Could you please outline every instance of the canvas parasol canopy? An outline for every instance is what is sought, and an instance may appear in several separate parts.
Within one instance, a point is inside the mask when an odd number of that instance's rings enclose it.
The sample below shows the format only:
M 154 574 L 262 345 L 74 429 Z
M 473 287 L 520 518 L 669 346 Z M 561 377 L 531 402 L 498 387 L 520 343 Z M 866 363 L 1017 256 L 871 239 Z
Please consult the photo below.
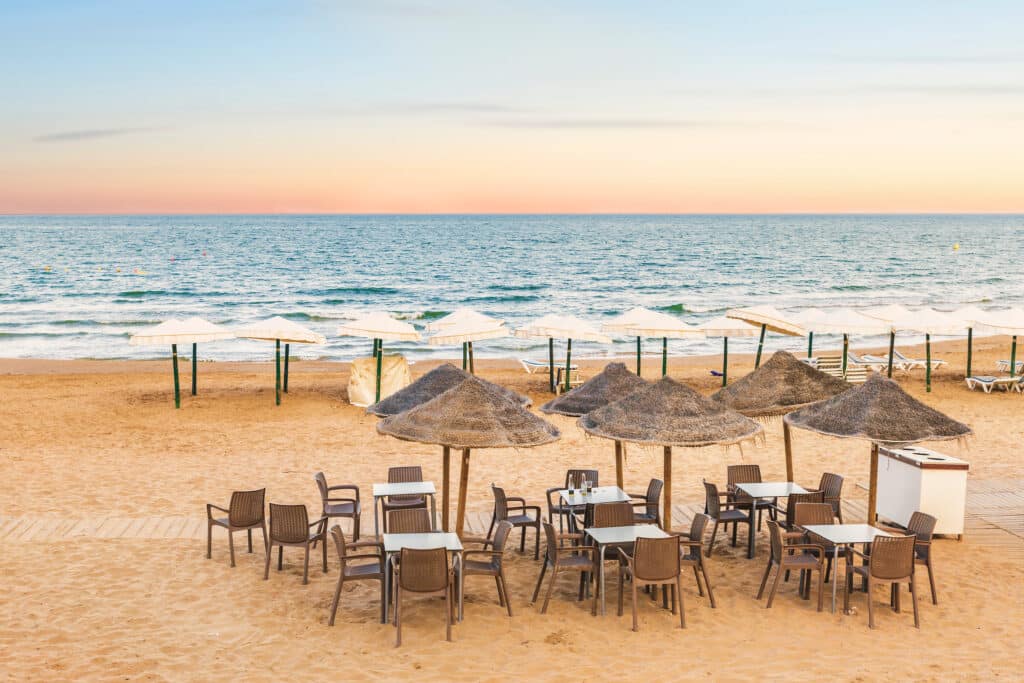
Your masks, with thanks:
M 386 417 L 407 411 L 432 399 L 459 384 L 472 375 L 449 363 L 445 363 L 431 370 L 412 383 L 382 400 L 366 408 L 366 412 L 382 417 Z M 525 407 L 529 407 L 532 402 L 527 396 L 519 394 L 499 385 L 480 379 L 484 383 Z
M 672 446 L 693 447 L 737 444 L 757 437 L 764 431 L 760 424 L 700 394 L 683 384 L 666 376 L 659 381 L 635 392 L 622 399 L 579 417 L 578 424 L 587 433 L 616 441 L 663 447 L 664 466 L 664 508 L 663 523 L 666 529 L 670 528 L 672 516 L 671 497 L 671 466 Z M 620 459 L 617 463 L 617 480 L 622 480 Z
M 570 387 L 570 375 L 572 340 L 592 341 L 599 343 L 611 343 L 611 339 L 602 333 L 590 323 L 575 316 L 566 315 L 548 314 L 515 331 L 515 336 L 523 338 L 547 338 L 549 343 L 549 382 L 551 393 L 556 393 L 554 369 L 554 349 L 553 342 L 555 338 L 567 340 L 565 383 L 564 386 L 567 392 Z
M 846 308 L 831 308 L 826 310 L 816 309 L 811 309 L 800 312 L 796 317 L 807 331 L 809 339 L 808 354 L 810 358 L 813 342 L 813 334 L 816 332 L 828 334 L 841 334 L 843 338 L 842 373 L 845 378 L 847 370 L 849 347 L 849 336 L 854 335 L 880 335 L 892 332 L 891 324 L 879 319 L 867 316 L 855 310 Z
M 755 361 L 755 369 L 759 367 L 763 349 L 764 339 L 766 331 L 770 331 L 774 333 L 792 336 L 806 336 L 806 332 L 800 324 L 794 320 L 793 316 L 785 314 L 773 307 L 764 305 L 745 308 L 733 309 L 726 311 L 726 317 L 743 321 L 760 328 L 760 334 L 757 353 Z
M 156 326 L 140 332 L 129 338 L 129 345 L 171 345 L 174 382 L 175 407 L 180 409 L 180 394 L 177 345 L 192 343 L 192 380 L 191 393 L 196 396 L 197 390 L 197 343 L 229 339 L 235 336 L 232 332 L 198 317 L 192 317 L 183 320 L 173 319 L 165 321 Z
M 915 399 L 902 390 L 896 382 L 872 373 L 866 382 L 832 398 L 800 409 L 785 416 L 783 421 L 792 427 L 841 438 L 857 438 L 872 442 L 868 513 L 868 524 L 875 523 L 878 468 L 878 446 L 903 445 L 926 441 L 961 439 L 972 433 L 970 427 L 947 416 Z
M 758 328 L 742 321 L 722 316 L 712 319 L 696 326 L 697 330 L 703 332 L 706 337 L 723 337 L 723 345 L 722 386 L 726 386 L 728 381 L 728 342 L 730 337 L 753 337 L 758 335 Z
M 322 344 L 326 341 L 325 337 L 294 322 L 279 316 L 275 316 L 236 331 L 236 337 L 258 340 L 274 341 L 276 354 L 276 370 L 275 397 L 276 405 L 280 405 L 282 389 L 285 394 L 288 390 L 288 376 L 290 347 L 290 343 Z M 285 342 L 283 385 L 282 382 L 281 357 L 281 341 Z
M 1012 337 L 1009 369 L 1011 377 L 1016 374 L 1016 363 L 1017 337 L 1024 334 L 1024 309 L 1016 308 L 1006 310 L 989 312 L 977 321 L 977 326 L 982 332 L 997 334 L 1007 334 Z
M 756 418 L 782 415 L 810 404 L 830 398 L 850 389 L 851 385 L 843 380 L 824 373 L 804 363 L 786 351 L 777 351 L 766 363 L 730 386 L 721 389 L 710 398 L 746 416 Z M 783 426 L 787 476 L 787 481 L 794 481 L 791 441 L 788 425 L 784 421 Z
M 662 376 L 667 375 L 667 342 L 669 338 L 704 337 L 702 332 L 673 316 L 641 307 L 636 307 L 602 325 L 601 331 L 608 334 L 622 334 L 636 337 L 636 375 L 641 375 L 641 360 L 642 348 L 641 341 L 643 337 L 660 337 L 662 341 Z
M 407 411 L 384 419 L 377 424 L 377 432 L 404 440 L 443 446 L 443 506 L 442 521 L 444 529 L 448 531 L 450 464 L 450 449 L 462 449 L 460 485 L 456 521 L 456 533 L 461 535 L 464 524 L 470 455 L 472 448 L 525 448 L 546 444 L 557 440 L 561 434 L 556 427 L 522 407 L 519 402 L 510 399 L 491 384 L 474 377 L 468 377 L 463 382 L 428 401 Z
M 385 312 L 376 312 L 340 326 L 337 331 L 338 335 L 364 337 L 373 339 L 373 356 L 376 360 L 376 380 L 375 401 L 380 402 L 381 375 L 382 361 L 383 354 L 382 349 L 383 341 L 417 341 L 421 339 L 420 335 L 411 324 L 395 319 Z
M 931 309 L 925 308 L 918 310 L 906 310 L 903 315 L 888 320 L 892 325 L 894 331 L 911 331 L 925 334 L 926 346 L 926 391 L 931 393 L 931 348 L 930 343 L 932 335 L 949 336 L 961 334 L 967 331 L 966 325 L 958 317 L 948 313 Z M 890 364 L 892 361 L 892 354 L 890 354 Z
M 861 314 L 889 323 L 891 327 L 890 332 L 887 377 L 891 378 L 892 376 L 896 327 L 892 324 L 897 320 L 905 319 L 913 313 L 910 309 L 898 304 L 887 304 L 889 305 L 880 306 L 859 310 Z
M 490 317 L 468 308 L 461 308 L 427 325 L 427 331 L 435 333 L 427 339 L 429 344 L 441 346 L 461 344 L 463 352 L 462 369 L 475 374 L 473 358 L 473 342 L 509 336 L 503 320 Z

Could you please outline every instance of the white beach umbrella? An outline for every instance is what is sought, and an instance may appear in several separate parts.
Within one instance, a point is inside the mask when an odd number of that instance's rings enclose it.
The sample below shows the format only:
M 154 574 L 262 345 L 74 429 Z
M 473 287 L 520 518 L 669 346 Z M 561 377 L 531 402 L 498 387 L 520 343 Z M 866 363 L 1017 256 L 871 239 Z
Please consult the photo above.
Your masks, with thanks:
M 336 332 L 342 336 L 353 336 L 373 339 L 373 355 L 376 359 L 376 388 L 375 392 L 376 402 L 380 401 L 381 374 L 382 368 L 382 349 L 383 341 L 420 341 L 421 337 L 419 333 L 411 324 L 395 319 L 385 312 L 376 312 L 340 326 Z
M 916 310 L 905 310 L 902 315 L 895 315 L 898 311 L 894 308 L 888 314 L 892 317 L 886 321 L 891 323 L 893 330 L 891 335 L 898 331 L 911 331 L 925 334 L 926 346 L 926 391 L 931 392 L 931 352 L 930 341 L 932 335 L 947 336 L 957 335 L 966 332 L 966 328 L 962 321 L 952 314 L 928 308 Z M 892 362 L 892 353 L 890 353 L 890 367 Z M 890 336 L 891 346 L 894 337 Z
M 847 308 L 831 308 L 829 309 L 812 309 L 798 313 L 797 318 L 808 332 L 809 340 L 809 357 L 814 332 L 829 334 L 841 334 L 843 338 L 842 372 L 845 378 L 848 364 L 849 335 L 876 335 L 890 333 L 892 329 L 891 323 L 866 316 L 856 310 Z
M 504 324 L 504 320 L 493 318 L 469 308 L 460 308 L 445 316 L 426 325 L 427 331 L 436 333 L 427 340 L 430 345 L 441 346 L 461 344 L 463 352 L 462 368 L 474 374 L 473 349 L 473 342 L 509 336 Z
M 858 310 L 861 314 L 881 320 L 892 324 L 897 320 L 904 319 L 912 315 L 912 311 L 904 306 L 897 304 L 888 304 L 888 305 L 872 307 Z M 890 331 L 887 377 L 891 378 L 892 376 L 896 328 L 894 325 Z
M 428 332 L 438 332 L 454 326 L 468 323 L 482 326 L 491 325 L 495 325 L 499 326 L 504 324 L 504 320 L 491 317 L 466 307 L 461 307 L 437 320 L 430 322 L 425 326 Z
M 978 329 L 987 333 L 1000 334 L 1007 334 L 1011 336 L 1011 354 L 1009 368 L 1011 377 L 1016 374 L 1016 360 L 1017 340 L 1018 336 L 1024 335 L 1024 309 L 1015 308 L 998 311 L 991 311 L 976 322 Z
M 515 331 L 515 336 L 522 338 L 547 338 L 549 342 L 549 382 L 551 391 L 555 393 L 553 339 L 567 339 L 565 388 L 568 392 L 570 385 L 571 347 L 573 339 L 607 344 L 613 342 L 610 338 L 599 331 L 594 325 L 575 316 L 567 315 L 550 314 L 537 319 Z
M 156 326 L 142 331 L 130 337 L 129 345 L 171 345 L 174 382 L 175 407 L 180 409 L 180 395 L 177 344 L 192 344 L 192 380 L 191 393 L 196 396 L 197 390 L 197 343 L 229 339 L 235 336 L 231 331 L 198 317 L 192 317 L 183 320 L 171 319 L 163 322 Z
M 760 335 L 755 362 L 755 369 L 759 367 L 763 349 L 764 339 L 766 331 L 792 336 L 806 336 L 807 332 L 794 318 L 791 314 L 786 314 L 771 306 L 762 305 L 752 307 L 727 310 L 726 317 L 743 321 L 760 328 Z
M 740 320 L 722 316 L 718 317 L 697 325 L 696 329 L 703 332 L 706 337 L 723 337 L 723 345 L 722 387 L 726 386 L 728 377 L 728 341 L 730 337 L 754 337 L 763 334 L 758 328 Z
M 276 354 L 276 373 L 275 396 L 276 405 L 280 405 L 282 389 L 284 393 L 288 393 L 289 360 L 290 343 L 319 344 L 324 344 L 326 340 L 324 336 L 294 322 L 278 316 L 263 321 L 257 322 L 236 331 L 236 337 L 258 340 L 274 341 Z M 282 388 L 281 356 L 281 341 L 285 342 L 284 371 Z
M 641 307 L 636 307 L 602 325 L 601 331 L 610 334 L 621 334 L 636 337 L 637 351 L 637 376 L 641 375 L 641 338 L 646 337 L 662 337 L 662 376 L 667 375 L 667 339 L 672 338 L 691 338 L 704 337 L 703 333 L 674 316 Z

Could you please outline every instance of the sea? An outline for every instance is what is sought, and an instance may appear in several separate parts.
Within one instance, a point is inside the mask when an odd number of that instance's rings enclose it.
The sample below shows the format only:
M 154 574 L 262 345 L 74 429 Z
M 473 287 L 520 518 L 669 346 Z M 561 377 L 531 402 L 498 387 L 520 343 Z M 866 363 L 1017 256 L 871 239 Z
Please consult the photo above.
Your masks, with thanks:
M 696 324 L 734 308 L 768 303 L 784 310 L 893 303 L 949 309 L 968 304 L 992 308 L 1024 305 L 1024 215 L 282 215 L 36 216 L 0 215 L 0 358 L 166 358 L 167 349 L 128 345 L 130 335 L 167 319 L 197 315 L 231 328 L 279 314 L 326 335 L 326 345 L 291 348 L 297 358 L 344 360 L 371 355 L 371 340 L 337 336 L 338 326 L 365 313 L 383 310 L 419 328 L 461 306 L 504 319 L 512 329 L 548 313 L 570 313 L 599 324 L 635 306 L 651 307 Z M 545 357 L 547 341 L 511 337 L 475 343 L 476 357 Z M 266 342 L 228 340 L 200 345 L 200 358 L 224 360 L 267 359 L 271 353 Z M 384 349 L 413 359 L 461 356 L 460 348 L 388 342 Z M 635 352 L 635 339 L 622 338 L 612 345 L 573 343 L 573 357 L 625 356 Z M 672 355 L 720 354 L 721 339 L 669 340 Z M 807 340 L 769 335 L 765 348 L 805 349 Z M 730 352 L 754 351 L 757 339 L 730 339 Z M 878 346 L 884 338 L 853 338 L 853 346 Z M 651 340 L 646 351 L 660 352 L 660 340 Z M 838 342 L 816 335 L 815 346 Z

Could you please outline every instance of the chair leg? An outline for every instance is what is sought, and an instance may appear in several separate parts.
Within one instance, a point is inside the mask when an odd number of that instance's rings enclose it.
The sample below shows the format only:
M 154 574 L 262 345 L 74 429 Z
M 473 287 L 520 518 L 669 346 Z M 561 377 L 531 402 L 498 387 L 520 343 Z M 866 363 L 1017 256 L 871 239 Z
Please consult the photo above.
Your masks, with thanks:
M 328 622 L 329 626 L 333 626 L 335 622 L 335 617 L 341 594 L 344 580 L 344 568 L 342 568 L 331 605 L 329 620 Z
M 549 584 L 542 607 L 541 613 L 545 614 L 553 591 L 554 585 L 557 579 L 558 572 L 557 567 L 553 567 L 552 575 L 549 580 Z
M 620 565 L 618 569 L 618 605 L 617 614 L 620 618 L 623 614 L 623 610 L 624 604 L 623 600 L 624 586 L 624 575 L 622 566 Z
M 380 621 L 383 625 L 387 620 L 387 597 L 384 590 L 385 581 L 382 575 L 379 582 L 380 590 Z
M 910 589 L 913 608 L 915 628 L 920 628 L 916 587 L 916 583 L 912 574 L 910 581 Z
M 535 548 L 534 559 L 536 562 L 539 558 L 539 551 L 541 531 L 541 526 L 538 520 L 538 523 L 535 528 L 536 532 L 535 539 Z
M 695 580 L 698 591 L 699 596 L 704 597 L 704 592 L 701 579 L 699 570 L 696 564 L 692 568 L 695 576 Z
M 269 547 L 266 554 L 265 567 L 264 580 L 268 580 L 271 561 L 271 553 Z
M 823 601 L 824 577 L 821 569 L 819 566 L 818 596 L 818 600 L 817 611 L 821 612 L 823 608 Z
M 541 588 L 543 579 L 545 575 L 547 566 L 547 560 L 545 560 L 542 565 L 542 566 L 534 592 L 530 603 L 533 604 L 536 602 Z
M 526 527 L 525 525 L 521 527 L 521 532 L 520 547 L 519 552 L 521 553 L 525 552 L 526 531 Z
M 395 588 L 395 616 L 394 621 L 396 629 L 396 647 L 400 647 L 401 643 L 402 626 L 401 623 L 401 588 L 396 583 Z
M 230 566 L 235 568 L 235 557 L 233 539 L 233 532 L 230 528 L 228 529 L 229 541 L 230 557 L 231 561 Z
M 323 572 L 326 573 L 328 572 L 327 552 L 327 538 L 325 533 L 321 539 L 322 555 L 322 562 Z
M 850 595 L 852 591 L 853 578 L 849 563 L 846 565 L 845 576 L 844 605 L 843 609 L 844 614 L 849 612 L 850 604 Z
M 770 558 L 765 569 L 759 589 L 757 594 L 756 599 L 759 600 L 763 597 L 764 590 L 766 586 L 773 564 Z M 781 574 L 781 567 L 780 572 Z M 710 583 L 709 588 L 710 590 Z
M 779 570 L 776 574 L 775 580 L 773 584 L 772 588 L 769 594 L 767 603 L 766 608 L 771 608 L 775 596 L 779 585 L 782 574 L 781 566 L 780 564 Z
M 734 522 L 733 521 L 732 526 L 731 544 L 734 548 L 737 544 L 737 539 L 738 523 Z
M 207 549 L 206 558 L 211 560 L 212 554 L 212 532 L 213 524 L 210 522 L 208 522 L 207 543 Z
M 487 534 L 485 538 L 488 540 L 490 539 L 493 533 L 494 528 L 496 524 L 496 516 L 494 512 L 492 512 L 491 520 Z
M 450 582 L 445 592 L 445 605 L 446 627 L 446 642 L 452 642 L 452 597 L 453 587 Z
M 932 598 L 933 604 L 937 606 L 937 595 L 931 560 L 930 555 L 926 564 L 928 575 Z
M 875 628 L 874 623 L 874 613 L 872 595 L 872 589 L 873 587 L 871 582 L 869 579 L 868 584 L 867 596 L 868 606 L 869 624 L 869 628 Z
M 637 633 L 638 629 L 638 606 L 637 585 L 637 581 L 634 576 L 631 583 L 632 589 L 632 615 L 633 619 L 632 630 Z
M 358 542 L 360 537 L 361 517 L 359 513 L 355 513 L 353 517 L 353 542 Z
M 310 544 L 307 542 L 305 546 L 304 559 L 304 566 L 303 585 L 308 584 L 309 555 L 310 553 Z
M 248 528 L 247 531 L 248 553 L 249 551 L 250 555 L 253 551 L 252 536 L 252 528 Z
M 703 576 L 706 586 L 710 604 L 711 608 L 715 608 L 716 606 L 715 600 L 713 594 L 713 590 L 709 579 L 703 562 L 701 562 L 701 572 Z
M 674 587 L 674 606 L 676 601 L 678 601 L 678 607 L 679 611 L 681 628 L 685 629 L 685 616 L 682 589 L 681 591 L 681 572 L 676 578 L 676 584 Z
M 511 601 L 508 593 L 507 584 L 504 574 L 503 568 L 499 570 L 500 586 L 501 592 L 509 617 L 513 616 Z
M 281 571 L 283 567 L 283 546 L 279 546 L 278 563 L 278 568 L 277 566 L 278 571 Z
M 711 556 L 712 549 L 719 526 L 720 522 L 716 518 L 712 534 L 710 539 L 706 553 L 707 558 Z
M 265 522 L 261 522 L 261 530 L 265 552 L 269 553 L 268 539 L 266 526 Z

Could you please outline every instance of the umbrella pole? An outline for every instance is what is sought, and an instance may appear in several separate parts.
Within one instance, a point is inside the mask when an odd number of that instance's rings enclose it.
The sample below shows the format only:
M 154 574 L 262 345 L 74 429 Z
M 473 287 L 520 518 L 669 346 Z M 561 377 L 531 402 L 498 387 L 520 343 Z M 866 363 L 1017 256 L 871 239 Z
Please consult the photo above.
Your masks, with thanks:
M 1015 376 L 1016 372 L 1016 361 L 1017 339 L 1017 334 L 1012 336 L 1011 350 L 1010 367 L 1009 372 L 1011 377 Z
M 972 356 L 973 328 L 968 328 L 967 347 L 966 373 L 966 377 L 972 377 Z
M 376 356 L 376 381 L 375 402 L 379 402 L 381 397 L 381 384 L 382 362 L 382 340 L 377 340 L 378 346 L 378 350 Z
M 275 399 L 276 405 L 280 405 L 281 399 L 281 358 L 280 339 L 275 340 L 276 358 L 275 364 L 276 370 L 275 393 Z
M 813 355 L 813 330 L 808 335 L 808 346 L 807 357 L 812 359 Z
M 448 533 L 449 529 L 450 486 L 450 447 L 444 445 L 443 450 L 443 472 L 442 495 L 442 530 Z
M 192 343 L 192 379 L 191 392 L 194 397 L 197 393 L 197 343 Z
M 468 367 L 468 352 L 467 343 L 463 341 L 462 348 L 462 368 L 465 372 Z
M 728 337 L 724 337 L 723 348 L 723 355 L 722 378 L 722 385 L 724 388 L 727 384 L 728 353 Z
M 288 393 L 289 364 L 290 343 L 285 344 L 284 367 L 283 388 L 282 386 L 283 393 Z
M 620 489 L 624 488 L 623 456 L 622 441 L 615 440 L 615 447 L 616 471 L 616 479 L 617 485 Z
M 785 454 L 785 458 L 787 477 L 787 481 L 792 482 L 794 481 L 791 434 L 789 425 L 783 420 L 783 431 Z
M 463 449 L 460 478 L 460 485 L 456 523 L 456 534 L 461 537 L 463 531 L 468 485 L 468 478 L 470 455 L 470 449 Z
M 564 391 L 568 392 L 570 389 L 571 355 L 571 338 L 567 340 L 566 367 L 566 373 L 565 378 Z
M 636 351 L 637 357 L 636 368 L 637 366 L 636 372 L 637 376 L 642 376 L 641 367 L 641 355 L 642 351 L 641 346 L 641 337 L 637 335 L 636 342 Z
M 870 466 L 869 495 L 867 515 L 867 524 L 874 524 L 876 520 L 877 493 L 878 475 L 878 445 L 872 442 Z
M 667 375 L 667 337 L 663 337 L 662 352 L 662 375 L 663 377 Z
M 931 393 L 931 357 L 930 338 L 930 334 L 926 333 L 926 391 Z
M 473 350 L 473 342 L 467 342 L 469 362 L 469 370 L 470 374 L 475 374 L 475 370 Z
M 549 337 L 549 388 L 552 394 L 557 394 L 555 383 L 553 340 L 554 339 Z
M 842 369 L 842 374 L 844 379 L 846 378 L 848 366 L 848 353 L 849 343 L 848 334 L 844 333 L 843 338 L 843 346 Z
M 890 335 L 889 349 L 888 362 L 887 377 L 890 378 L 892 377 L 894 354 L 894 349 L 895 331 L 891 330 Z
M 177 345 L 172 343 L 172 360 L 174 384 L 174 397 L 176 409 L 180 408 L 180 390 L 179 383 L 178 360 Z
M 672 514 L 672 451 L 671 446 L 665 446 L 663 458 L 664 460 L 664 512 L 662 518 L 662 524 L 663 528 L 666 532 L 671 530 Z
M 760 334 L 758 346 L 755 363 L 755 369 L 759 368 L 762 355 L 764 341 L 766 330 L 766 325 L 762 323 Z

